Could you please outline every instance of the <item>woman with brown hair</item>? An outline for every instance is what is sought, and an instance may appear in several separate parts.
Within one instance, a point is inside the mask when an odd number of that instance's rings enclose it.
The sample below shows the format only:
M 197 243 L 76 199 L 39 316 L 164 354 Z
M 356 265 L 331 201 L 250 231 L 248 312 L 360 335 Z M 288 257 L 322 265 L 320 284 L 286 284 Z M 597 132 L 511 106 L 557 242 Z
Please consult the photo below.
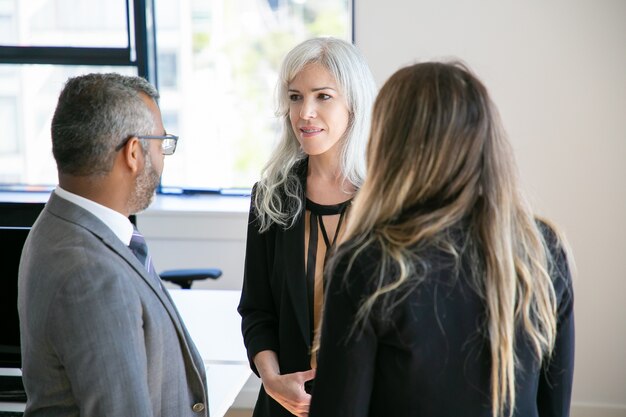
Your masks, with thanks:
M 536 218 L 521 193 L 511 149 L 500 126 L 496 111 L 483 84 L 462 63 L 431 63 L 416 64 L 399 70 L 383 86 L 375 103 L 367 155 L 368 176 L 353 203 L 352 215 L 327 272 L 330 280 L 326 295 L 316 382 L 310 409 L 310 417 L 355 416 L 568 416 L 574 361 L 573 287 L 564 242 L 552 226 Z

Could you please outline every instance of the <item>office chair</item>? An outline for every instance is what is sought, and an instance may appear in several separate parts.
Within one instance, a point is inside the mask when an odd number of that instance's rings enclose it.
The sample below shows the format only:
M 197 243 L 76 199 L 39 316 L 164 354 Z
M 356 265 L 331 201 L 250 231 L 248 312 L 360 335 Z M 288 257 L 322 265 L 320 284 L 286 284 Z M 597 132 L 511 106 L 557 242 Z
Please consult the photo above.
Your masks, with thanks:
M 168 270 L 164 271 L 159 274 L 161 280 L 173 283 L 184 289 L 190 289 L 194 281 L 209 279 L 217 279 L 222 275 L 222 271 L 217 268 L 213 268 L 191 269 L 187 268 L 183 269 Z M 136 215 L 132 215 L 128 218 L 135 227 L 137 224 L 136 219 Z
M 194 281 L 208 279 L 218 279 L 222 274 L 222 270 L 215 268 L 206 268 L 204 269 L 184 269 L 168 270 L 164 271 L 159 274 L 162 280 L 178 285 L 183 289 L 190 289 Z

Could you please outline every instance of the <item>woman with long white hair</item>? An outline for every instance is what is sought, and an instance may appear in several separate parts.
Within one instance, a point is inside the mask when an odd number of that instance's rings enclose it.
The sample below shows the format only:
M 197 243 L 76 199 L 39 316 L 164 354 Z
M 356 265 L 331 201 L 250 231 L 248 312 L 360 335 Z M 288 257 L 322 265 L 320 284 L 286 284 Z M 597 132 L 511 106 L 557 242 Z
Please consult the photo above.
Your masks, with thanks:
M 510 145 L 506 140 L 495 109 L 483 84 L 461 63 L 420 63 L 397 71 L 383 86 L 374 105 L 371 136 L 367 153 L 368 176 L 355 199 L 347 229 L 328 268 L 330 280 L 323 317 L 318 367 L 310 417 L 392 416 L 397 417 L 517 416 L 521 417 L 568 416 L 571 393 L 574 355 L 573 293 L 565 242 L 548 222 L 537 219 L 522 196 Z
M 278 114 L 283 120 L 282 136 L 253 191 L 248 230 L 243 289 L 239 309 L 242 319 L 242 330 L 252 370 L 262 379 L 262 387 L 254 411 L 254 417 L 307 416 L 309 407 L 311 382 L 315 375 L 316 355 L 311 352 L 319 322 L 324 294 L 323 272 L 326 258 L 338 237 L 344 232 L 352 198 L 362 183 L 365 175 L 365 148 L 369 132 L 371 108 L 375 97 L 375 85 L 370 71 L 362 55 L 353 44 L 333 38 L 317 38 L 303 42 L 288 53 L 282 65 L 278 87 Z

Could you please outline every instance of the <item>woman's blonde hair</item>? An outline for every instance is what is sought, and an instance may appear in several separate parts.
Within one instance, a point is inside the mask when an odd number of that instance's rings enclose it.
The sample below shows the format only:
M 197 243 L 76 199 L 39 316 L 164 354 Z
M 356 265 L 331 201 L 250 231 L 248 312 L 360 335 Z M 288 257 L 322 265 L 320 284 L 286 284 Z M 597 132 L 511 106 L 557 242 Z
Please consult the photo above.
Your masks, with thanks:
M 427 265 L 418 257 L 416 249 L 433 243 L 456 255 L 462 250 L 470 250 L 474 287 L 485 301 L 492 364 L 491 377 L 492 415 L 497 416 L 513 412 L 515 405 L 515 337 L 518 326 L 526 333 L 538 360 L 552 352 L 556 333 L 556 297 L 550 274 L 550 257 L 536 219 L 520 191 L 511 148 L 504 134 L 496 111 L 483 84 L 461 63 L 440 63 L 432 62 L 413 65 L 399 70 L 382 87 L 374 106 L 370 141 L 367 150 L 368 176 L 354 201 L 351 216 L 337 258 L 348 255 L 353 260 L 360 251 L 371 245 L 381 246 L 383 253 L 377 291 L 363 303 L 357 315 L 357 323 L 368 317 L 375 303 L 408 281 L 411 274 L 419 274 L 413 265 Z M 462 249 L 447 232 L 456 226 L 464 227 L 468 237 Z M 390 281 L 381 277 L 390 270 L 397 271 L 397 276 Z
M 280 140 L 263 170 L 261 178 L 256 187 L 254 201 L 261 233 L 275 223 L 287 229 L 293 225 L 303 209 L 303 192 L 300 181 L 293 168 L 299 162 L 306 158 L 293 131 L 289 114 L 289 85 L 299 72 L 306 66 L 313 63 L 321 64 L 333 76 L 346 100 L 350 113 L 349 126 L 342 139 L 342 145 L 340 165 L 344 179 L 357 188 L 361 186 L 365 175 L 365 149 L 369 133 L 371 110 L 375 98 L 376 88 L 371 72 L 363 56 L 355 46 L 347 42 L 336 38 L 327 37 L 310 39 L 301 43 L 289 52 L 282 63 L 277 88 L 277 117 L 282 118 L 282 131 Z

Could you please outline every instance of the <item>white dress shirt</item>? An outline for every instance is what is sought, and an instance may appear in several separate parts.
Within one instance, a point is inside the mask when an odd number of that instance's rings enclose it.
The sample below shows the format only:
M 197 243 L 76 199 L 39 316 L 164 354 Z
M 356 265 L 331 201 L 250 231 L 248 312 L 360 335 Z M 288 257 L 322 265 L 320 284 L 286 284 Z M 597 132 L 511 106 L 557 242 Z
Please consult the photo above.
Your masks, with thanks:
M 73 203 L 85 209 L 95 216 L 111 229 L 118 238 L 128 247 L 133 233 L 133 226 L 129 219 L 120 213 L 93 201 L 80 196 L 63 189 L 58 185 L 54 191 L 56 195 Z

